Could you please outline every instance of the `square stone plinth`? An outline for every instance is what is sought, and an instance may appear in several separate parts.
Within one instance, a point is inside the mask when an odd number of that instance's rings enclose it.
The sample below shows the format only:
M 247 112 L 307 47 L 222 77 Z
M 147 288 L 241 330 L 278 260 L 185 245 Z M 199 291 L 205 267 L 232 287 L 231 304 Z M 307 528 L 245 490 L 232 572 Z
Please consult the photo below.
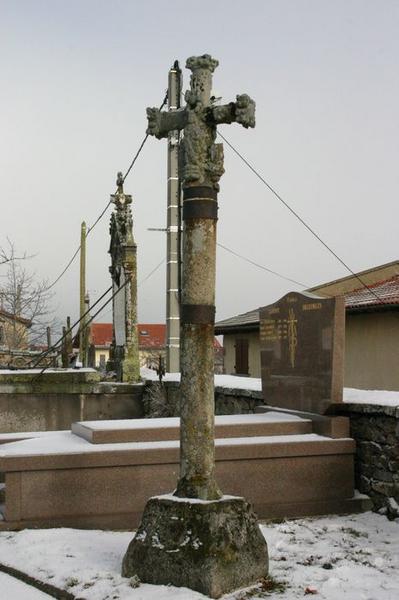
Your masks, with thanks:
M 250 506 L 243 498 L 225 496 L 216 501 L 204 501 L 167 495 L 150 498 L 145 508 L 140 526 L 135 537 L 130 544 L 124 557 L 122 571 L 123 576 L 130 577 L 137 575 L 144 583 L 159 584 L 169 584 L 180 587 L 186 587 L 200 592 L 212 598 L 218 598 L 224 594 L 238 588 L 249 586 L 268 574 L 268 556 L 267 545 L 258 525 L 256 517 Z

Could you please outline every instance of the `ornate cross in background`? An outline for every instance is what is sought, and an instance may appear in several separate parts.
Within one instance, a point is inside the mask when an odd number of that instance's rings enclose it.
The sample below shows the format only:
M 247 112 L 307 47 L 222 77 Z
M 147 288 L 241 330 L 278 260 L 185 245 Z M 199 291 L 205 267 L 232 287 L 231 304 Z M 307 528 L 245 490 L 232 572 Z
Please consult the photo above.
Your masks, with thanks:
M 110 359 L 108 369 L 116 371 L 117 381 L 130 382 L 136 382 L 140 380 L 140 372 L 138 346 L 137 317 L 137 248 L 133 235 L 133 221 L 131 209 L 132 196 L 124 193 L 123 185 L 124 181 L 122 173 L 120 171 L 117 176 L 117 192 L 111 196 L 111 200 L 115 205 L 115 209 L 111 216 L 110 229 L 111 242 L 109 251 L 112 263 L 110 269 L 114 294 L 122 285 L 126 286 L 113 298 L 113 339 L 110 351 Z

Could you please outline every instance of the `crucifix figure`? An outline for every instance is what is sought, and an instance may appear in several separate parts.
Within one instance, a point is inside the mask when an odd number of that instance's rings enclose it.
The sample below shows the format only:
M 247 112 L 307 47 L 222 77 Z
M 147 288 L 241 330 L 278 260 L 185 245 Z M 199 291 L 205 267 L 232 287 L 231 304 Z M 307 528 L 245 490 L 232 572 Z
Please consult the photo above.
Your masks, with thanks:
M 180 477 L 175 495 L 210 500 L 219 499 L 221 495 L 214 477 L 214 323 L 217 199 L 220 178 L 223 173 L 223 145 L 215 143 L 218 124 L 237 122 L 247 128 L 255 126 L 255 103 L 247 94 L 238 95 L 235 102 L 220 106 L 214 105 L 211 95 L 213 73 L 219 62 L 207 54 L 187 59 L 186 67 L 191 70 L 190 89 L 185 93 L 186 107 L 175 111 L 163 112 L 156 108 L 147 108 L 148 124 L 147 133 L 165 139 L 170 131 L 183 130 L 184 134 L 180 150 L 180 166 L 183 191 L 183 262 L 181 328 L 181 452 Z

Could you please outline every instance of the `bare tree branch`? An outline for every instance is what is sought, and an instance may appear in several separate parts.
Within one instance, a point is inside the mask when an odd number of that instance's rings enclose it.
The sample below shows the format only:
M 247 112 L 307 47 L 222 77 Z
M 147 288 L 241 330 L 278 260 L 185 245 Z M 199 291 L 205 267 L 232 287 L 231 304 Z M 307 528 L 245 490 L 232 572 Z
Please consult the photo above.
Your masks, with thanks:
M 0 307 L 8 316 L 7 334 L 2 344 L 9 350 L 26 350 L 32 346 L 45 343 L 47 326 L 54 327 L 56 322 L 51 304 L 54 294 L 50 291 L 47 280 L 38 280 L 35 273 L 27 272 L 22 262 L 32 257 L 24 253 L 22 257 L 16 255 L 14 244 L 8 239 L 9 248 L 5 251 L 0 248 L 0 264 L 7 264 L 7 269 L 4 278 L 4 282 L 0 282 Z

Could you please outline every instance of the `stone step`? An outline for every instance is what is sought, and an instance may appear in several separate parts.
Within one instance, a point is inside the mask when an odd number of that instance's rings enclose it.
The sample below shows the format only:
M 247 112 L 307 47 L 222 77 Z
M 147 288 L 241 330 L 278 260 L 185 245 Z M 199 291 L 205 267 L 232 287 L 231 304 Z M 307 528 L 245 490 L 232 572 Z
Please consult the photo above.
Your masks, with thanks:
M 146 500 L 151 496 L 169 492 L 174 489 L 179 472 L 179 440 L 151 441 L 110 444 L 94 444 L 67 431 L 55 435 L 43 436 L 37 439 L 5 444 L 0 447 L 0 471 L 5 472 L 7 490 L 4 520 L 0 524 L 0 529 L 34 526 L 62 526 L 131 528 L 139 522 Z M 230 495 L 245 496 L 253 505 L 259 517 L 265 519 L 361 510 L 361 505 L 353 500 L 353 457 L 355 449 L 354 441 L 347 438 L 333 439 L 312 433 L 301 434 L 257 436 L 216 439 L 216 476 L 223 492 Z
M 132 419 L 105 421 L 91 421 L 72 423 L 72 433 L 94 444 L 141 442 L 150 442 L 174 440 L 178 440 L 180 435 L 180 418 L 156 418 L 154 419 Z M 312 420 L 303 416 L 282 413 L 275 411 L 268 411 L 267 413 L 239 415 L 221 415 L 215 417 L 215 438 L 233 438 L 267 436 L 295 435 L 312 433 L 313 429 Z
M 255 408 L 255 414 L 267 414 L 271 412 L 279 412 L 281 416 L 286 415 L 295 416 L 301 418 L 310 419 L 312 422 L 312 431 L 317 434 L 330 437 L 336 439 L 350 437 L 350 420 L 348 417 L 338 416 L 328 416 L 291 409 L 280 408 L 267 405 L 260 405 Z

